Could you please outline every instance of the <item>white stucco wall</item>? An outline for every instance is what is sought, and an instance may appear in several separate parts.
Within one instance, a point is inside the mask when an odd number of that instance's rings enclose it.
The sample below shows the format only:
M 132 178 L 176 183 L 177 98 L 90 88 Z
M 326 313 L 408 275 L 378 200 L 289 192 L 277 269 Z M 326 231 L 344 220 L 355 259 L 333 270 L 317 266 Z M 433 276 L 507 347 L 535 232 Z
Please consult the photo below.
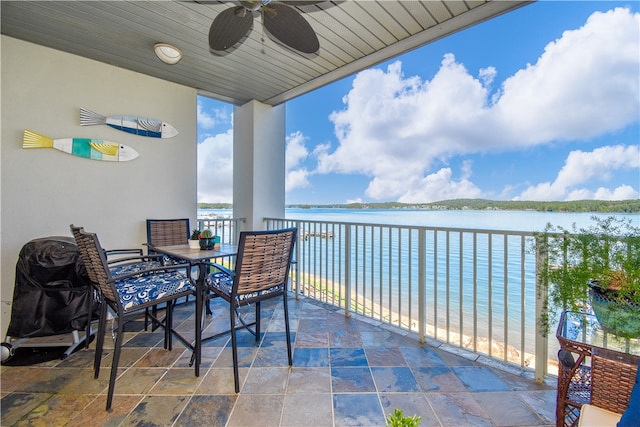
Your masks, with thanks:
M 194 224 L 197 209 L 196 166 L 196 90 L 44 47 L 1 36 L 1 111 L 0 171 L 1 175 L 0 234 L 1 260 L 0 268 L 1 332 L 4 337 L 10 318 L 16 262 L 21 247 L 32 238 L 61 235 L 70 236 L 69 224 L 84 226 L 86 230 L 96 232 L 105 248 L 138 247 L 146 240 L 145 218 L 162 218 L 190 217 Z M 103 162 L 79 158 L 53 149 L 22 149 L 22 139 L 25 128 L 53 138 L 78 137 L 98 138 L 131 146 L 141 155 L 131 162 Z M 117 115 L 136 115 L 163 120 L 175 126 L 181 133 L 172 139 L 158 139 L 132 135 L 104 126 L 79 126 L 79 107 L 84 107 L 106 116 Z M 158 62 L 158 67 L 169 66 Z

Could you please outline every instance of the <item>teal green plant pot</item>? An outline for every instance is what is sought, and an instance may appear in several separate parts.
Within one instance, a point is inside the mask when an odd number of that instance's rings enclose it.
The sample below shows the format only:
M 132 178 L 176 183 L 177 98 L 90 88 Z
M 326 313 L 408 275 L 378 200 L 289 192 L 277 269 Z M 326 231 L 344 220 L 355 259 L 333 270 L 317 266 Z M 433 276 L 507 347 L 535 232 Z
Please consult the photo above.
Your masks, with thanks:
M 202 250 L 210 250 L 214 248 L 214 239 L 213 237 L 211 238 L 200 238 L 199 242 L 201 251 Z
M 640 307 L 632 303 L 622 303 L 614 299 L 606 294 L 615 291 L 603 291 L 602 288 L 595 286 L 590 286 L 589 292 L 591 301 L 592 308 L 599 323 L 603 330 L 609 333 L 625 338 L 640 338 Z

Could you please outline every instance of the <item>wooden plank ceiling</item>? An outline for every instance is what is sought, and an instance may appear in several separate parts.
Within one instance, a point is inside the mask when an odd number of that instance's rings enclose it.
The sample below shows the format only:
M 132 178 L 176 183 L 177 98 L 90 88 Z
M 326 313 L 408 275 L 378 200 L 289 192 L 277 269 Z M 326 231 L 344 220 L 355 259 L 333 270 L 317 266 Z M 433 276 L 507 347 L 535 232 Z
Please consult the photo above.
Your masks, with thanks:
M 260 18 L 255 18 L 249 35 L 235 50 L 223 55 L 212 53 L 208 45 L 208 32 L 214 18 L 227 8 L 237 6 L 239 2 L 203 1 L 2 1 L 0 6 L 2 34 L 198 89 L 203 94 L 238 105 L 253 99 L 271 105 L 276 105 L 317 88 L 415 48 L 529 3 L 525 1 L 399 1 L 393 0 L 371 1 L 328 1 L 317 4 L 297 7 L 315 30 L 320 42 L 320 49 L 317 55 L 302 55 L 278 44 L 263 30 Z M 181 49 L 184 58 L 176 65 L 167 65 L 159 61 L 152 49 L 156 42 L 167 42 Z

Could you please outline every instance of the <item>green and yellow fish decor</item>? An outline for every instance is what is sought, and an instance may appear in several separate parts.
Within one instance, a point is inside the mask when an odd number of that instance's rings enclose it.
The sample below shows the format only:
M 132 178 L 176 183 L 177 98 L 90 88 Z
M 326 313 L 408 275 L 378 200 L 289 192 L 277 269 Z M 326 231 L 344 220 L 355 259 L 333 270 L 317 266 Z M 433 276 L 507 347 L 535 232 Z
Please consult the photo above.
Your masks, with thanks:
M 125 145 L 99 139 L 85 138 L 69 138 L 55 139 L 45 136 L 39 134 L 29 130 L 25 130 L 23 138 L 23 148 L 53 148 L 72 155 L 80 157 L 94 160 L 123 162 L 133 160 L 140 155 L 132 148 Z
M 80 110 L 80 126 L 101 125 L 106 125 L 118 130 L 132 134 L 155 138 L 172 138 L 178 134 L 177 129 L 170 124 L 159 120 L 145 117 L 123 115 L 106 117 L 82 107 Z

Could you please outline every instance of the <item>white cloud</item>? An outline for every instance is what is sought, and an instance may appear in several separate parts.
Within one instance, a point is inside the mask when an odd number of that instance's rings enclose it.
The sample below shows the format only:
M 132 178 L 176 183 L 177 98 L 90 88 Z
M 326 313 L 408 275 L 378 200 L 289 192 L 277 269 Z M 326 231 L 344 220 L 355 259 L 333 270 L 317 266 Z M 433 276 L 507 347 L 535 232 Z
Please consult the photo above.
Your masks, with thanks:
M 286 156 L 285 161 L 286 169 L 289 170 L 293 169 L 308 157 L 309 153 L 305 145 L 305 141 L 306 139 L 301 132 L 296 132 L 286 137 Z
M 310 174 L 307 169 L 301 168 L 303 169 L 297 169 L 292 171 L 288 171 L 285 178 L 285 191 L 287 192 L 297 188 L 304 188 L 310 185 L 308 178 Z
M 199 101 L 197 104 L 197 119 L 198 127 L 205 129 L 213 129 L 217 125 L 227 123 L 229 123 L 230 119 L 225 108 L 214 108 L 213 111 L 205 111 L 203 104 Z
M 425 201 L 454 197 L 474 197 L 482 193 L 464 174 L 458 181 L 452 178 L 453 172 L 448 167 L 433 172 L 436 163 L 456 156 L 492 151 L 518 151 L 524 147 L 564 140 L 580 140 L 592 138 L 637 122 L 640 115 L 638 70 L 640 66 L 640 14 L 619 8 L 605 13 L 594 13 L 582 28 L 565 32 L 560 39 L 548 44 L 537 62 L 514 74 L 494 94 L 490 89 L 497 72 L 493 67 L 484 67 L 476 78 L 451 54 L 445 55 L 438 71 L 430 81 L 403 75 L 400 61 L 393 63 L 385 70 L 373 69 L 360 72 L 353 81 L 352 89 L 344 98 L 345 108 L 331 115 L 339 145 L 333 152 L 326 148 L 318 151 L 318 173 L 358 173 L 372 177 L 366 194 L 375 199 Z M 533 195 L 542 194 L 567 197 L 577 183 L 572 171 L 574 159 L 568 159 L 566 172 L 560 172 L 555 184 L 543 183 L 527 190 Z M 439 189 L 435 185 L 445 185 L 451 188 Z M 615 170 L 615 164 L 609 164 L 609 170 Z
M 309 186 L 308 178 L 311 173 L 305 168 L 299 165 L 308 158 L 309 153 L 305 145 L 306 137 L 300 132 L 296 132 L 286 137 L 285 169 L 286 167 L 285 190 L 287 192 L 297 188 L 303 188 Z
M 626 9 L 618 8 L 607 12 L 596 12 L 590 16 L 585 25 L 577 30 L 565 31 L 561 38 L 548 44 L 537 63 L 517 72 L 503 84 L 501 97 L 495 107 L 496 117 L 502 124 L 500 125 L 510 138 L 520 140 L 522 144 L 537 144 L 557 140 L 570 140 L 587 139 L 624 126 L 638 120 L 640 108 L 638 101 L 639 87 L 638 71 L 640 64 L 640 14 L 632 14 Z
M 479 73 L 479 78 L 482 80 L 483 86 L 488 87 L 492 84 L 497 74 L 497 70 L 493 67 L 487 67 L 489 68 L 481 69 Z
M 586 188 L 577 188 L 592 181 L 607 181 L 615 171 L 620 170 L 636 169 L 640 168 L 640 151 L 638 146 L 626 146 L 618 145 L 601 147 L 589 152 L 584 152 L 579 150 L 570 152 L 564 165 L 553 182 L 540 183 L 524 190 L 518 198 L 522 200 L 577 200 L 590 199 L 617 200 L 638 198 L 639 193 L 627 184 L 612 190 L 601 187 L 596 191 L 592 191 Z
M 231 203 L 233 199 L 232 188 L 232 170 L 233 160 L 232 156 L 233 140 L 233 132 L 231 128 L 227 132 L 218 134 L 207 138 L 197 146 L 198 154 L 198 176 L 197 180 L 198 190 L 197 202 L 218 202 Z
M 233 198 L 232 186 L 233 174 L 232 170 L 233 160 L 232 154 L 233 142 L 233 131 L 230 129 L 223 133 L 208 137 L 198 145 L 198 202 L 222 202 L 231 203 Z M 309 157 L 309 153 L 304 144 L 306 139 L 302 133 L 296 132 L 287 137 L 286 152 L 286 174 L 285 183 L 286 191 L 309 186 L 308 177 L 312 174 L 306 168 L 301 166 L 302 162 Z
M 463 176 L 458 180 L 452 179 L 452 170 L 449 168 L 443 168 L 438 171 L 425 177 L 414 183 L 410 186 L 410 190 L 405 192 L 397 201 L 404 203 L 413 203 L 422 202 L 426 200 L 431 201 L 445 200 L 463 198 L 476 198 L 481 197 L 482 193 L 468 178 Z
M 590 190 L 584 189 L 575 190 L 570 192 L 565 200 L 586 200 L 590 199 L 599 200 L 631 200 L 640 198 L 640 193 L 628 185 L 622 185 L 612 190 L 601 187 L 596 190 L 595 192 Z

